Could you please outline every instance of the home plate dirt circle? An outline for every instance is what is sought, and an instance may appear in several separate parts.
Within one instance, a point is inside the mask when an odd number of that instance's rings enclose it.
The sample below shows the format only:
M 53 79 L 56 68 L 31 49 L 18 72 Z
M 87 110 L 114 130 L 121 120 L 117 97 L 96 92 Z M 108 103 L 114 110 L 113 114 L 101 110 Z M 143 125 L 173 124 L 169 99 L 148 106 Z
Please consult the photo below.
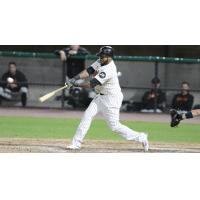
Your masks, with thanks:
M 141 145 L 137 143 L 124 141 L 96 140 L 85 140 L 81 150 L 67 150 L 67 146 L 70 142 L 69 140 L 61 139 L 20 139 L 0 138 L 0 153 L 126 153 L 143 152 L 143 149 Z M 200 153 L 200 144 L 166 143 L 160 143 L 152 142 L 150 144 L 150 148 L 149 152 L 152 153 Z

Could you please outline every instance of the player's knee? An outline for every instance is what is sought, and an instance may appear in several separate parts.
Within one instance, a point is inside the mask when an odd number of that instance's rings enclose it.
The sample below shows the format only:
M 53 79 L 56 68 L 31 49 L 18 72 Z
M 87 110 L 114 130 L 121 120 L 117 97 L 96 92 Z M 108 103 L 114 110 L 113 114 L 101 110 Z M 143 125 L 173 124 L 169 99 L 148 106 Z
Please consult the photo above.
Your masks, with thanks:
M 95 113 L 90 110 L 86 110 L 84 114 L 84 118 L 89 119 L 90 119 L 94 118 L 95 114 Z
M 87 112 L 86 111 L 82 119 L 84 121 L 91 121 L 92 120 L 94 116 Z

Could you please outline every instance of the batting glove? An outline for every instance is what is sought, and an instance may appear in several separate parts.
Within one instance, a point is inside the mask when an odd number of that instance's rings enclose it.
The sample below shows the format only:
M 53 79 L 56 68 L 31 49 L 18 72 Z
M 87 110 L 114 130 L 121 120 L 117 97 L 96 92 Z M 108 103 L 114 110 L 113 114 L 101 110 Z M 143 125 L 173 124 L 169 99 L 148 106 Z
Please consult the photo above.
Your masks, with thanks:
M 72 86 L 76 87 L 80 86 L 79 85 L 76 79 L 74 78 L 73 78 L 69 80 L 69 82 Z
M 79 85 L 77 81 L 78 80 L 80 79 L 80 75 L 76 75 L 76 76 L 69 80 L 69 84 L 70 82 L 73 86 L 78 87 Z

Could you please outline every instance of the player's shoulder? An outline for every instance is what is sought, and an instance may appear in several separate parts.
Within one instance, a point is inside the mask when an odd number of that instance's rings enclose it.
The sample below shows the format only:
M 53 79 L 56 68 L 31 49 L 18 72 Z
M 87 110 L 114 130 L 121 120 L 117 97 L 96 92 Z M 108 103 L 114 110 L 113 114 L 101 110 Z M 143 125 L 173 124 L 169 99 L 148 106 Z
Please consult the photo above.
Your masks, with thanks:
M 115 69 L 110 65 L 106 65 L 102 67 L 101 66 L 100 74 L 103 78 L 106 77 L 111 77 L 115 76 Z
M 108 65 L 108 69 L 112 71 L 116 71 L 117 69 L 117 68 L 114 61 L 112 60 Z
M 2 76 L 7 77 L 11 76 L 9 75 L 11 74 L 7 71 L 5 72 L 4 72 Z
M 100 59 L 98 59 L 90 66 L 94 66 L 99 67 L 101 66 Z
M 16 72 L 16 74 L 22 74 L 22 72 L 21 71 L 17 69 Z
M 19 76 L 25 76 L 23 72 L 19 70 L 16 70 L 16 74 Z
M 116 71 L 116 66 L 114 62 L 115 61 L 111 61 L 110 63 L 105 66 L 105 68 L 107 71 L 111 71 L 112 72 Z

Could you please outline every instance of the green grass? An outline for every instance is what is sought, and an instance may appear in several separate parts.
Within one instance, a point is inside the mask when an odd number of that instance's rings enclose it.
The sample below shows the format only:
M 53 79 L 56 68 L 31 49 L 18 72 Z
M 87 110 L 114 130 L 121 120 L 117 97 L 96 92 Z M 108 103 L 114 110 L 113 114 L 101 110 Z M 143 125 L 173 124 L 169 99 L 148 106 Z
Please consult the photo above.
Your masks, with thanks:
M 40 118 L 26 117 L 0 117 L 0 137 L 17 138 L 55 138 L 59 139 L 64 138 L 72 138 L 80 121 L 75 119 Z M 183 124 L 178 128 L 170 128 L 168 123 L 141 122 L 123 121 L 122 123 L 137 131 L 148 132 L 150 141 L 171 142 L 179 142 L 196 143 L 200 143 L 200 125 L 196 124 Z M 115 140 L 122 140 L 122 138 L 116 134 L 110 131 L 106 124 L 103 120 L 94 120 L 86 138 L 88 139 Z

